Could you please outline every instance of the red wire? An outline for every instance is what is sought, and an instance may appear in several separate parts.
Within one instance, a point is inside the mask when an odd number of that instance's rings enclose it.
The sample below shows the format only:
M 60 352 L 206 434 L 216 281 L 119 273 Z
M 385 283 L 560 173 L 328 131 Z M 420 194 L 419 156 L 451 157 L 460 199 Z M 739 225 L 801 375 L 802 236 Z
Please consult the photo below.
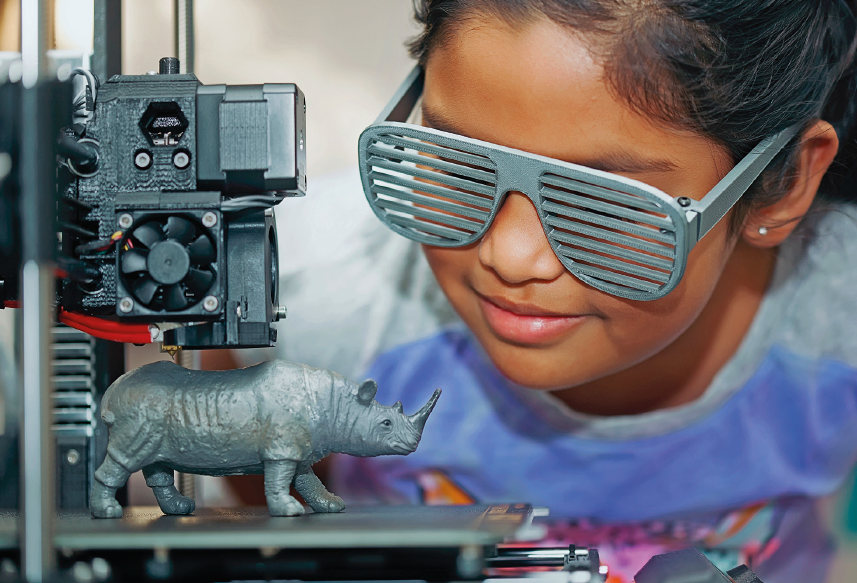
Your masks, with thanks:
M 61 307 L 57 321 L 96 337 L 117 342 L 140 344 L 152 343 L 151 334 L 147 324 L 125 324 L 111 321 L 83 314 L 65 311 Z M 22 304 L 18 301 L 5 301 L 4 306 L 8 308 L 21 308 Z
M 114 341 L 138 344 L 152 343 L 151 335 L 147 324 L 126 324 L 77 313 L 69 312 L 61 309 L 58 319 L 59 321 L 96 337 Z

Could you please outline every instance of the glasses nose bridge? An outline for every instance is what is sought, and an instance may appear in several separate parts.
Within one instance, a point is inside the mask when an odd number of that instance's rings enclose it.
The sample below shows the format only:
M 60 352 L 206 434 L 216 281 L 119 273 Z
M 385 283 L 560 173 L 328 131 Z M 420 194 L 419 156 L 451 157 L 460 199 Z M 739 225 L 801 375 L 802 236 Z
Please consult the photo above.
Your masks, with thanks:
M 498 200 L 497 209 L 502 204 L 510 192 L 518 192 L 528 197 L 535 207 L 541 219 L 541 214 L 539 207 L 539 179 L 541 174 L 540 167 L 536 162 L 513 154 L 508 154 L 499 159 L 495 159 L 496 169 L 496 196 Z

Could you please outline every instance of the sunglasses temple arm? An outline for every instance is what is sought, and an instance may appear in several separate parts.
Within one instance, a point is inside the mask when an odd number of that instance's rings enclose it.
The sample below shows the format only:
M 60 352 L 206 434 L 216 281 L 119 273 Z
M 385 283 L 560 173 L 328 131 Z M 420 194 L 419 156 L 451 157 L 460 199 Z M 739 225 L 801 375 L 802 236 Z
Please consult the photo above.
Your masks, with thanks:
M 688 210 L 687 215 L 691 233 L 696 232 L 695 240 L 689 241 L 691 247 L 718 223 L 746 192 L 771 161 L 799 131 L 801 125 L 797 124 L 763 140 L 722 179 L 705 197 Z M 695 222 L 697 229 L 693 228 Z
M 421 66 L 416 65 L 395 93 L 380 115 L 376 119 L 375 123 L 392 122 L 396 122 L 405 123 L 410 115 L 423 91 L 424 77 L 424 72 Z

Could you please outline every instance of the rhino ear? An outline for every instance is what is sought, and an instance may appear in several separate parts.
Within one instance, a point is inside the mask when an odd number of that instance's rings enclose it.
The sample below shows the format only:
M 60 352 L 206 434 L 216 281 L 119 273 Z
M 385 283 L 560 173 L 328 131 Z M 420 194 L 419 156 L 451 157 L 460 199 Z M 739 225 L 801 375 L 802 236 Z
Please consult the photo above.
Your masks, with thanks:
M 373 400 L 377 392 L 377 384 L 373 379 L 368 379 L 361 384 L 357 392 L 357 398 L 358 402 L 364 405 L 369 405 Z

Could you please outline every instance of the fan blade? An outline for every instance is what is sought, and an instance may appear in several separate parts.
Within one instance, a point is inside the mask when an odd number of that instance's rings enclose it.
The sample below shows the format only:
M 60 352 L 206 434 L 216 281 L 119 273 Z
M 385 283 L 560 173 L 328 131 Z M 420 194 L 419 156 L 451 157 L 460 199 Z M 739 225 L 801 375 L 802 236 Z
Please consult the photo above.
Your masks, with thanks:
M 216 260 L 216 253 L 209 237 L 205 235 L 200 235 L 188 248 L 192 265 L 206 265 L 212 263 Z
M 135 273 L 147 270 L 147 258 L 149 251 L 145 249 L 131 249 L 122 253 L 121 266 L 122 273 Z
M 142 225 L 136 229 L 133 230 L 132 235 L 137 241 L 143 244 L 146 248 L 150 249 L 165 239 L 163 232 L 157 223 L 151 223 L 151 222 Z
M 189 221 L 180 217 L 175 216 L 171 216 L 168 220 L 166 228 L 167 237 L 173 239 L 177 240 L 186 246 L 192 239 L 195 233 L 194 225 Z
M 135 281 L 132 288 L 135 295 L 143 304 L 150 305 L 160 285 L 147 275 Z
M 188 301 L 185 295 L 185 290 L 181 284 L 175 284 L 166 287 L 164 290 L 163 299 L 163 305 L 166 310 L 171 311 L 175 311 L 183 309 L 188 305 Z
M 210 288 L 214 281 L 215 275 L 209 271 L 200 270 L 195 268 L 191 268 L 188 274 L 182 282 L 194 295 L 198 299 Z

